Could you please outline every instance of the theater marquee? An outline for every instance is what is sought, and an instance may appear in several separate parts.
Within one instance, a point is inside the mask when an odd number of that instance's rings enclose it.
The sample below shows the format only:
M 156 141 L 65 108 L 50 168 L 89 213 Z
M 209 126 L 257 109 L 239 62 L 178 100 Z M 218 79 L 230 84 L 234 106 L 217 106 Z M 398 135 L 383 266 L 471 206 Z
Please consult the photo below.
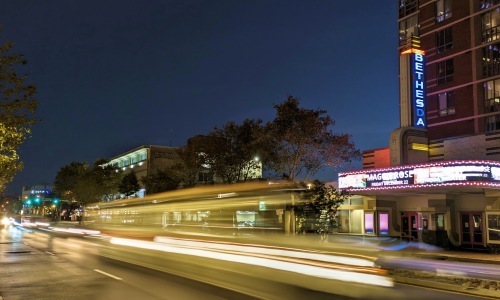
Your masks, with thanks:
M 446 161 L 448 162 L 430 163 L 416 165 L 402 166 L 382 169 L 364 170 L 353 172 L 343 172 L 339 173 L 338 183 L 339 189 L 348 190 L 364 190 L 405 188 L 466 185 L 500 186 L 500 163 L 493 161 Z

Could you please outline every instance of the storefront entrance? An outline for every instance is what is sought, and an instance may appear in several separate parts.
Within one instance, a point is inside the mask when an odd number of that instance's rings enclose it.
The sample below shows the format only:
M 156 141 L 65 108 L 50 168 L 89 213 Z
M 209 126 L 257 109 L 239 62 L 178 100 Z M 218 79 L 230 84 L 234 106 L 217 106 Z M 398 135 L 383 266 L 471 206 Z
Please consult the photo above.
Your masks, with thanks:
M 401 224 L 402 228 L 401 232 L 402 236 L 403 239 L 407 239 L 411 241 L 419 241 L 418 234 L 418 227 L 419 229 L 418 222 L 418 213 L 414 212 L 404 212 L 401 216 Z
M 465 246 L 484 245 L 483 236 L 483 230 L 482 213 L 478 212 L 461 212 L 460 215 L 461 245 Z

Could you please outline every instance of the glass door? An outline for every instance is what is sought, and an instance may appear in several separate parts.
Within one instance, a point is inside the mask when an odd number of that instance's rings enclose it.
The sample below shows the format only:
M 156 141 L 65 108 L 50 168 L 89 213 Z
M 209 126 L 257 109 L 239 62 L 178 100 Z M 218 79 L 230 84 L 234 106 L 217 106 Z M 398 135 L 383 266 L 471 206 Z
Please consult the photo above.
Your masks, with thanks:
M 460 215 L 461 245 L 483 245 L 483 229 L 482 214 L 479 212 L 462 212 Z
M 418 214 L 415 212 L 404 212 L 402 215 L 401 219 L 402 229 L 402 237 L 408 239 L 412 241 L 418 241 Z

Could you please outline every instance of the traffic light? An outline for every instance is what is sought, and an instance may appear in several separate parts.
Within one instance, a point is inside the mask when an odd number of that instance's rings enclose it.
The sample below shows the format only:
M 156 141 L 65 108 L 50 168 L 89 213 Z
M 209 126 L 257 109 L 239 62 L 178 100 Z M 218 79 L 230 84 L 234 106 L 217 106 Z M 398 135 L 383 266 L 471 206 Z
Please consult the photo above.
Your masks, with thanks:
M 30 206 L 32 204 L 31 200 L 27 200 L 26 203 L 26 205 Z
M 52 203 L 54 204 L 58 204 L 59 203 L 59 199 L 57 198 L 53 198 Z

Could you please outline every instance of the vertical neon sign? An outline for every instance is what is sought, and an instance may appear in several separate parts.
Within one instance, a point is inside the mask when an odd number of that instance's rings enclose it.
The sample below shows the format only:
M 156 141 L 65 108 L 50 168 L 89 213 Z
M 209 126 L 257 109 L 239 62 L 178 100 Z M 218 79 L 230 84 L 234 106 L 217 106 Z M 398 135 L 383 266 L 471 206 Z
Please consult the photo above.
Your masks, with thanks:
M 412 95 L 413 117 L 413 125 L 416 127 L 421 127 L 426 128 L 426 113 L 425 80 L 425 61 L 423 53 L 413 53 L 411 61 L 412 83 Z

